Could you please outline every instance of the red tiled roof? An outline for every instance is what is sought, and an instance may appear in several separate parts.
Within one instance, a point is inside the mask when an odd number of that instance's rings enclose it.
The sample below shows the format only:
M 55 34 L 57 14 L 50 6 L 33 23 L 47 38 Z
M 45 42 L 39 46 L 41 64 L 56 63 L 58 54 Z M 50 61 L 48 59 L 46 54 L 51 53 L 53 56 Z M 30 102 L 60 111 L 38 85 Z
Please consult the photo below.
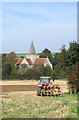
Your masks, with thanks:
M 24 58 L 19 58 L 16 64 L 21 64 Z M 31 65 L 33 64 L 29 58 L 26 58 L 26 60 L 30 66 Z
M 19 58 L 16 64 L 21 64 L 24 58 Z
M 26 59 L 30 66 L 31 65 L 33 64 L 29 58 L 26 58 Z
M 36 58 L 35 63 L 34 61 L 34 65 L 37 64 L 44 64 L 47 58 Z

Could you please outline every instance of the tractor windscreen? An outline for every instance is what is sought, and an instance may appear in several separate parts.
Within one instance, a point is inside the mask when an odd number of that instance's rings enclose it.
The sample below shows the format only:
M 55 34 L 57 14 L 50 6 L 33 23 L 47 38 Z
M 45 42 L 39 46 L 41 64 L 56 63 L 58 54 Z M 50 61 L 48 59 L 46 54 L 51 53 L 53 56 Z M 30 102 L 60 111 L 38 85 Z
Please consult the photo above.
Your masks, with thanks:
M 40 83 L 45 84 L 49 84 L 50 82 L 50 78 L 40 78 Z

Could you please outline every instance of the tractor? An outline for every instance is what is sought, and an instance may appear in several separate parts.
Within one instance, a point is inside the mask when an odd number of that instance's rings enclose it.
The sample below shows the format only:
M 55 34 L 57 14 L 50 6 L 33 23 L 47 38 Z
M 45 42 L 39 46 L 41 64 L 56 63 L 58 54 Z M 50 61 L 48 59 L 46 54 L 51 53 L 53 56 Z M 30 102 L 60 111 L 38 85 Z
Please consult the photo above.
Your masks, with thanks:
M 40 77 L 40 81 L 37 85 L 37 96 L 63 96 L 63 93 L 61 91 L 59 86 L 57 85 L 53 85 L 50 81 L 50 77 Z

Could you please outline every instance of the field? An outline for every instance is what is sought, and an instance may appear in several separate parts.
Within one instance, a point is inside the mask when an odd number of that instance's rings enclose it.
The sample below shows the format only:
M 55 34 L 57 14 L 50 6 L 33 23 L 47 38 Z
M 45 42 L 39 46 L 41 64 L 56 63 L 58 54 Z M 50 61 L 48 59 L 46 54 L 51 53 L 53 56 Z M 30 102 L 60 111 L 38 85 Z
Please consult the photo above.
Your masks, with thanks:
M 64 93 L 63 97 L 52 97 L 46 96 L 48 97 L 37 96 L 37 94 L 36 89 L 31 91 L 32 90 L 28 91 L 25 91 L 25 87 L 24 90 L 20 91 L 21 90 L 17 91 L 18 90 L 12 91 L 7 91 L 9 92 L 3 91 L 2 94 L 2 117 L 5 118 L 77 118 L 77 96 L 76 94 L 72 95 L 68 94 L 67 83 L 66 81 L 55 81 L 55 84 L 60 84 L 60 86 L 64 86 L 63 89 L 64 89 L 63 92 Z M 26 86 L 31 85 L 35 85 L 39 82 L 35 81 L 34 82 L 32 81 L 3 81 L 2 84 L 7 86 L 7 85 L 11 86 L 12 85 L 16 85 L 16 88 L 18 84 L 21 88 L 21 85 L 25 85 L 26 83 Z
M 19 58 L 21 56 L 26 57 L 27 53 L 21 53 L 23 54 L 20 53 L 15 55 Z
M 25 56 L 29 53 L 19 53 L 15 55 L 19 58 L 20 56 L 27 57 Z M 57 53 L 53 52 L 55 53 L 52 53 L 52 57 L 53 56 Z

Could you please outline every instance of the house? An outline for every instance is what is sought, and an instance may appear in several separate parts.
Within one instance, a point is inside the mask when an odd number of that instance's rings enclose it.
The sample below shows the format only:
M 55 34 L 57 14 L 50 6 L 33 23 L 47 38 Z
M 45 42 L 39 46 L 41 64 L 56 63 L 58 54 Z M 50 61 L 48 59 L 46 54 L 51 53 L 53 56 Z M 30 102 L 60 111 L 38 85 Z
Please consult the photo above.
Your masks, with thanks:
M 29 58 L 19 58 L 17 62 L 16 63 L 16 67 L 19 68 L 23 67 L 24 68 L 32 68 L 33 66 L 33 64 Z

